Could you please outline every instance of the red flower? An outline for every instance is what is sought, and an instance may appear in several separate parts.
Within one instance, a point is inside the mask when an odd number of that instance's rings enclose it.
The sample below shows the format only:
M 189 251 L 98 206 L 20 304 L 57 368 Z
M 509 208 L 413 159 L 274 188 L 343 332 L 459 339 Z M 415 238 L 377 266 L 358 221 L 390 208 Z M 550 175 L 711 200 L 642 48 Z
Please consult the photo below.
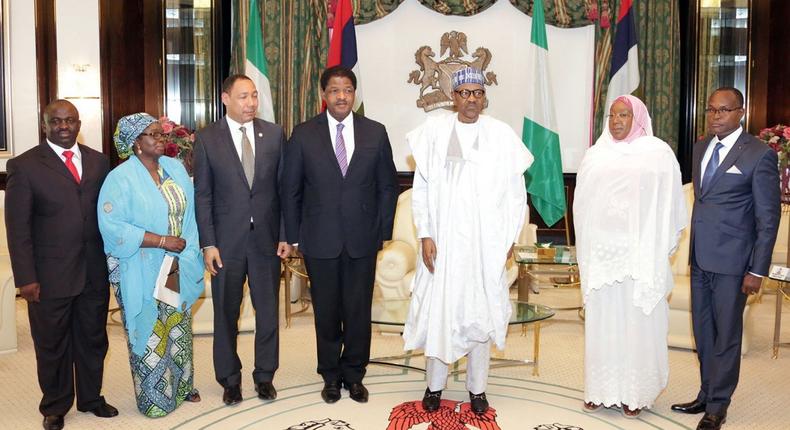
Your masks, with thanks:
M 170 121 L 166 121 L 161 123 L 162 128 L 164 133 L 169 133 L 173 131 L 174 127 L 174 123 Z
M 174 157 L 178 155 L 179 151 L 179 148 L 177 144 L 170 142 L 166 145 L 165 151 L 165 155 L 170 157 Z
M 784 138 L 790 140 L 790 127 L 785 127 L 783 131 L 783 134 Z
M 177 137 L 181 137 L 181 138 L 185 137 L 189 135 L 189 133 L 184 127 L 180 127 L 174 130 Z

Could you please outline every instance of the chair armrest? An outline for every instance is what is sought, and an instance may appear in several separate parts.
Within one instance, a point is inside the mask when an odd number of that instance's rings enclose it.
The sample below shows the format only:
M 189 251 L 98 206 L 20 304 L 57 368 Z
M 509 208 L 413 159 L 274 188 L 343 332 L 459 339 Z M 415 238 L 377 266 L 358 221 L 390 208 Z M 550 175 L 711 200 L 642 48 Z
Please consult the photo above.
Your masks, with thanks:
M 378 253 L 375 279 L 376 283 L 385 286 L 393 286 L 401 280 L 411 271 L 416 267 L 416 251 L 410 245 L 405 242 L 397 240 L 393 240 Z

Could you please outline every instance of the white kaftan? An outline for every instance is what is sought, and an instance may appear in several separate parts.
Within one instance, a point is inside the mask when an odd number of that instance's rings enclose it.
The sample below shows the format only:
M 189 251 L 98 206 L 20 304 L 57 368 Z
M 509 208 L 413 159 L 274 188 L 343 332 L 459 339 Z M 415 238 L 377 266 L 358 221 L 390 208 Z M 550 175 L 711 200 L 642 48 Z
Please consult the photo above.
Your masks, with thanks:
M 668 306 L 666 298 L 674 285 L 669 259 L 688 220 L 678 163 L 670 147 L 660 139 L 650 136 L 640 137 L 628 143 L 614 141 L 606 131 L 595 145 L 587 150 L 578 172 L 573 211 L 582 291 L 585 302 L 585 401 L 606 406 L 626 405 L 631 409 L 651 407 L 668 381 L 668 354 L 667 350 Z
M 412 207 L 418 238 L 431 237 L 438 248 L 433 273 L 428 272 L 419 252 L 416 272 L 412 287 L 412 301 L 404 330 L 405 350 L 423 348 L 425 355 L 450 364 L 465 355 L 477 345 L 491 341 L 500 349 L 504 348 L 505 336 L 511 311 L 505 268 L 507 253 L 519 234 L 526 211 L 526 191 L 522 174 L 532 162 L 532 156 L 508 125 L 482 114 L 474 126 L 459 125 L 456 113 L 431 118 L 406 136 L 416 163 Z

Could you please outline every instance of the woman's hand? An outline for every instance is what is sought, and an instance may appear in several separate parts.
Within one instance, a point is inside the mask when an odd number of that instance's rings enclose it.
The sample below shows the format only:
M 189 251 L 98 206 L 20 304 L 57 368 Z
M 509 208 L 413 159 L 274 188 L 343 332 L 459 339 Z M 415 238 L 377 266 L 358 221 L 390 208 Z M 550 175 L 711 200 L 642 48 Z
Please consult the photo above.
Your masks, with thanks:
M 179 253 L 184 250 L 186 245 L 186 241 L 182 238 L 174 236 L 164 236 L 164 242 L 162 248 L 168 251 L 173 252 Z

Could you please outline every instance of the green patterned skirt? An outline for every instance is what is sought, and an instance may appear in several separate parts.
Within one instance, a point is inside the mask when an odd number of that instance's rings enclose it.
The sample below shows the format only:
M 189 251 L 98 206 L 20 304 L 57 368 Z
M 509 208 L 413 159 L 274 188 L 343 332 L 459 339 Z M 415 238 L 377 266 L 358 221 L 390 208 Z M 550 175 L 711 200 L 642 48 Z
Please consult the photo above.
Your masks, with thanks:
M 162 417 L 173 411 L 187 399 L 197 395 L 197 390 L 193 386 L 193 342 L 191 309 L 180 313 L 176 308 L 158 301 L 158 317 L 147 343 L 145 353 L 141 355 L 133 354 L 132 345 L 128 343 L 130 363 L 137 405 L 140 412 L 149 417 Z M 113 283 L 116 298 L 121 310 L 123 321 L 126 328 L 126 318 L 121 291 L 118 284 Z

